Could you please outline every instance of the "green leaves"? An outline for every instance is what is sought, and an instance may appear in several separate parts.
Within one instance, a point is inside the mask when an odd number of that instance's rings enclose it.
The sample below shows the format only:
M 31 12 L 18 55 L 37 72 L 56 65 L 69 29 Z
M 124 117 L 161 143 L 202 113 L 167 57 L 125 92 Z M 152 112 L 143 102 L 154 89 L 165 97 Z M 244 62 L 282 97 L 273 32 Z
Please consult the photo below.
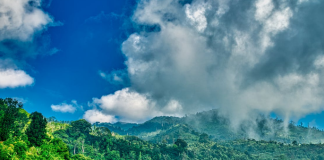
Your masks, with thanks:
M 178 147 L 184 148 L 187 147 L 187 143 L 182 139 L 177 139 L 175 143 Z
M 46 132 L 46 126 L 47 122 L 46 119 L 41 113 L 37 112 L 33 112 L 30 116 L 31 120 L 32 119 L 31 123 L 27 129 L 26 134 L 28 137 L 29 142 L 34 146 L 41 146 L 42 144 L 46 137 L 47 139 Z
M 78 137 L 82 135 L 82 134 L 84 135 L 88 135 L 90 133 L 91 129 L 91 124 L 84 119 L 80 119 L 82 120 L 79 120 L 71 122 L 71 126 L 70 131 L 71 135 Z
M 0 141 L 4 141 L 8 139 L 13 132 L 17 131 L 18 125 L 14 122 L 19 119 L 18 118 L 20 114 L 19 115 L 19 110 L 22 109 L 23 105 L 22 103 L 17 101 L 17 100 L 11 98 L 1 99 L 0 97 Z
M 61 139 L 55 138 L 48 143 L 43 144 L 40 148 L 41 148 L 41 156 L 45 158 L 45 159 L 49 159 L 55 157 L 59 157 L 61 159 L 69 159 L 70 157 L 69 151 L 67 146 Z
M 202 143 L 207 143 L 209 140 L 209 136 L 205 133 L 204 133 L 200 135 L 199 138 L 199 142 Z
M 82 154 L 77 154 L 75 155 L 74 155 L 70 158 L 73 160 L 90 160 L 92 159 Z

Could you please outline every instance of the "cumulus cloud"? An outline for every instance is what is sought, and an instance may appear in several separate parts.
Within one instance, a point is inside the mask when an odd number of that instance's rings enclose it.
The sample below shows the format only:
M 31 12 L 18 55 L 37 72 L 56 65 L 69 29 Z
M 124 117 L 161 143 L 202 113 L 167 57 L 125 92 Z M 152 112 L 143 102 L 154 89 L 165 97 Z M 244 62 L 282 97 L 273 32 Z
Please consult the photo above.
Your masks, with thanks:
M 108 122 L 114 122 L 117 118 L 121 121 L 126 122 L 143 122 L 149 118 L 159 115 L 165 114 L 174 115 L 181 113 L 181 105 L 177 102 L 173 100 L 162 110 L 157 107 L 155 102 L 150 100 L 150 98 L 146 96 L 130 90 L 129 87 L 121 90 L 117 91 L 113 94 L 102 96 L 100 99 L 96 98 L 93 99 L 92 106 L 98 106 L 99 109 L 96 108 L 92 110 L 88 110 L 83 117 L 89 121 L 94 122 L 93 118 L 94 119 L 99 122 L 106 122 L 112 120 Z M 95 118 L 98 114 L 100 118 Z
M 93 105 L 99 106 L 103 115 L 107 115 L 109 117 L 116 115 L 118 115 L 119 119 L 122 121 L 128 122 L 141 121 L 145 120 L 149 117 L 151 117 L 157 115 L 156 111 L 152 108 L 154 104 L 150 104 L 151 102 L 144 96 L 135 92 L 130 91 L 127 87 L 125 89 L 118 91 L 117 91 L 113 94 L 108 95 L 106 96 L 102 96 L 100 99 L 96 98 L 93 99 Z M 85 116 L 84 119 L 89 119 L 89 116 Z M 94 110 L 90 113 L 95 112 Z
M 27 41 L 32 40 L 34 33 L 39 31 L 45 28 L 48 23 L 52 22 L 51 17 L 38 8 L 41 6 L 41 0 L 31 0 L 33 1 L 27 0 L 2 0 L 0 3 L 0 14 L 1 12 L 0 21 L 0 40 L 11 39 L 17 39 L 23 41 Z
M 102 113 L 134 119 L 145 115 L 139 114 L 133 110 L 135 102 L 139 101 L 141 105 L 138 109 L 144 112 L 158 111 L 147 115 L 165 114 L 170 103 L 176 102 L 180 113 L 191 113 L 212 108 L 217 108 L 224 114 L 230 116 L 234 123 L 239 123 L 245 119 L 249 119 L 252 112 L 265 114 L 274 112 L 286 119 L 302 117 L 310 113 L 323 111 L 323 80 L 324 76 L 323 63 L 323 47 L 324 29 L 322 21 L 324 2 L 320 1 L 285 1 L 263 0 L 246 1 L 240 0 L 195 0 L 191 1 L 165 0 L 141 0 L 138 4 L 133 16 L 133 23 L 140 25 L 158 25 L 161 29 L 157 32 L 143 31 L 132 34 L 122 45 L 122 50 L 126 58 L 126 63 L 130 82 L 129 89 L 118 91 L 112 95 L 104 96 L 100 99 L 94 99 L 94 103 L 100 106 Z M 127 93 L 134 96 L 121 96 Z M 116 104 L 115 100 L 124 102 Z
M 27 74 L 21 70 L 26 65 L 24 60 L 29 57 L 33 57 L 38 54 L 38 49 L 35 40 L 37 36 L 51 24 L 56 25 L 51 17 L 41 9 L 42 0 L 1 0 L 0 3 L 0 62 L 6 62 L 5 66 L 0 64 L 1 75 L 6 75 L 6 77 L 1 77 L 2 88 L 5 88 L 7 86 L 11 88 L 29 85 L 33 83 L 33 79 Z M 53 50 L 48 54 L 53 54 L 58 51 Z M 13 77 L 15 80 L 9 83 L 8 81 L 12 80 Z M 40 41 L 44 41 L 41 38 Z M 21 79 L 15 79 L 17 78 L 23 78 Z
M 24 72 L 25 71 L 20 70 L 8 69 L 6 70 L 0 70 L 0 88 L 11 88 L 28 86 L 33 84 L 34 83 L 34 79 Z
M 78 109 L 76 108 L 81 108 L 79 109 L 83 110 L 83 107 L 79 105 L 78 104 L 76 100 L 72 100 L 71 104 L 63 103 L 62 103 L 58 105 L 53 105 L 52 103 L 51 108 L 51 109 L 56 112 L 69 113 L 73 113 Z
M 85 119 L 89 122 L 91 123 L 100 122 L 114 123 L 118 121 L 117 120 L 114 115 L 109 115 L 105 114 L 98 110 L 94 109 L 95 110 L 90 110 L 86 111 L 83 117 Z

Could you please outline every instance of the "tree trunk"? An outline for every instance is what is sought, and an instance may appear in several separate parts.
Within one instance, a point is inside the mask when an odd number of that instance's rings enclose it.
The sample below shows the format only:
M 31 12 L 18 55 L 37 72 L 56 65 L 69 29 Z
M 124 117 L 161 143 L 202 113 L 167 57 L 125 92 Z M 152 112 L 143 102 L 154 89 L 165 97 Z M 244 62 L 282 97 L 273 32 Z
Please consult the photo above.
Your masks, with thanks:
M 86 140 L 82 140 L 82 151 L 84 155 L 84 141 Z
M 74 148 L 74 154 L 75 156 L 75 151 L 76 149 L 77 143 L 75 143 Z

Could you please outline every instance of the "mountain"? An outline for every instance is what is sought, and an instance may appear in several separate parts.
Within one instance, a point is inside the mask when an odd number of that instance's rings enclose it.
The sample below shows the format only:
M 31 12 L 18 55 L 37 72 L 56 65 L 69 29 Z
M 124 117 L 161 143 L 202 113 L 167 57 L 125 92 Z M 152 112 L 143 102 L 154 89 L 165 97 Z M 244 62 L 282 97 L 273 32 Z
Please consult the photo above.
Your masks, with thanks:
M 182 123 L 180 118 L 176 117 L 160 116 L 162 117 L 156 117 L 144 123 L 133 127 L 126 131 L 129 135 L 133 135 L 137 136 L 146 140 L 148 140 L 153 136 L 160 132 L 161 130 L 165 130 L 170 128 L 172 126 L 177 124 Z
M 127 130 L 133 127 L 139 125 L 136 123 L 128 123 L 124 122 L 110 123 L 103 123 L 97 122 L 95 123 L 94 124 L 94 125 L 99 126 L 104 126 L 118 128 L 121 130 Z
M 114 123 L 103 123 L 97 122 L 93 124 L 94 126 L 101 127 L 105 127 L 109 129 L 111 131 L 117 133 L 121 135 L 127 135 L 126 129 L 127 130 L 128 130 L 133 127 L 137 126 L 139 124 L 133 123 L 118 122 L 113 124 Z
M 211 139 L 217 142 L 234 140 L 239 139 L 253 139 L 270 141 L 271 140 L 284 143 L 291 143 L 296 140 L 299 143 L 319 143 L 324 142 L 324 132 L 316 128 L 306 127 L 300 125 L 296 126 L 291 121 L 286 128 L 283 121 L 279 119 L 275 119 L 261 115 L 252 121 L 253 120 L 244 122 L 237 128 L 233 129 L 230 124 L 230 119 L 220 115 L 217 110 L 212 110 L 182 117 L 183 118 L 166 116 L 156 117 L 141 124 L 138 124 L 128 129 L 122 130 L 122 132 L 110 127 L 109 129 L 116 130 L 116 133 L 123 135 L 132 135 L 137 136 L 145 140 L 151 140 L 156 142 L 160 135 L 166 133 L 170 134 L 174 132 L 175 128 L 182 128 L 191 132 L 200 134 L 205 133 L 209 135 Z M 169 140 L 170 144 L 173 141 Z M 183 139 L 190 141 L 190 139 Z

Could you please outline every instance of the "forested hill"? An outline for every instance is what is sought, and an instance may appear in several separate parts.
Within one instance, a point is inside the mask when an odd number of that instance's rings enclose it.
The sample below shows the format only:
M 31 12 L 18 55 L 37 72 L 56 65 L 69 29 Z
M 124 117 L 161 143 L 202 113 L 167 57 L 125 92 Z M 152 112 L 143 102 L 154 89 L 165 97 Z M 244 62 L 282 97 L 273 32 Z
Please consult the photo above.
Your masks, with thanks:
M 22 104 L 15 100 L 9 98 L 5 99 L 0 99 L 0 160 L 24 159 L 28 160 L 41 159 L 57 160 L 61 159 L 84 160 L 88 160 L 92 159 L 101 160 L 105 159 L 112 160 L 178 160 L 193 159 L 197 160 L 226 159 L 235 159 L 239 160 L 250 159 L 313 159 L 317 160 L 324 159 L 324 145 L 320 143 L 314 144 L 310 143 L 302 144 L 297 140 L 293 140 L 296 136 L 287 137 L 291 142 L 282 142 L 271 140 L 257 140 L 244 138 L 240 138 L 239 133 L 232 132 L 228 129 L 222 132 L 213 130 L 209 125 L 213 124 L 220 129 L 226 129 L 226 119 L 216 118 L 206 118 L 206 112 L 181 118 L 173 117 L 157 117 L 142 124 L 132 124 L 122 123 L 112 124 L 104 123 L 106 124 L 97 123 L 93 125 L 83 119 L 70 122 L 63 122 L 53 121 L 54 117 L 46 118 L 40 113 L 34 112 L 30 114 L 25 111 Z M 298 126 L 291 125 L 291 135 L 296 134 L 304 135 L 304 132 L 308 131 L 308 136 L 312 132 L 319 136 L 322 132 L 317 130 Z M 268 135 L 267 126 L 269 122 L 265 122 L 261 119 L 257 119 L 265 125 L 258 125 L 261 129 L 260 134 Z M 217 134 L 224 136 L 227 132 L 239 138 L 233 140 L 229 138 L 221 140 Z M 101 127 L 100 125 L 118 128 L 126 134 L 124 135 L 118 134 L 105 127 Z M 279 120 L 273 121 L 280 124 Z M 206 126 L 201 125 L 206 122 Z M 195 119 L 197 123 L 193 123 Z
M 283 121 L 279 119 L 275 119 L 261 115 L 252 121 L 242 122 L 241 126 L 234 130 L 229 123 L 229 119 L 220 115 L 217 110 L 213 110 L 206 112 L 202 112 L 180 118 L 176 117 L 168 117 L 164 116 L 160 117 L 156 117 L 142 124 L 135 125 L 130 129 L 115 130 L 119 127 L 114 124 L 105 125 L 105 123 L 97 123 L 94 125 L 106 127 L 119 134 L 124 135 L 134 135 L 146 140 L 151 140 L 155 141 L 162 135 L 168 134 L 176 126 L 185 126 L 194 132 L 205 133 L 209 135 L 211 139 L 217 142 L 240 139 L 253 139 L 271 141 L 269 140 L 285 143 L 291 143 L 294 141 L 307 144 L 312 143 L 320 143 L 324 142 L 324 132 L 314 127 L 303 126 L 302 124 L 297 125 L 293 122 L 289 123 L 288 127 L 284 127 Z

